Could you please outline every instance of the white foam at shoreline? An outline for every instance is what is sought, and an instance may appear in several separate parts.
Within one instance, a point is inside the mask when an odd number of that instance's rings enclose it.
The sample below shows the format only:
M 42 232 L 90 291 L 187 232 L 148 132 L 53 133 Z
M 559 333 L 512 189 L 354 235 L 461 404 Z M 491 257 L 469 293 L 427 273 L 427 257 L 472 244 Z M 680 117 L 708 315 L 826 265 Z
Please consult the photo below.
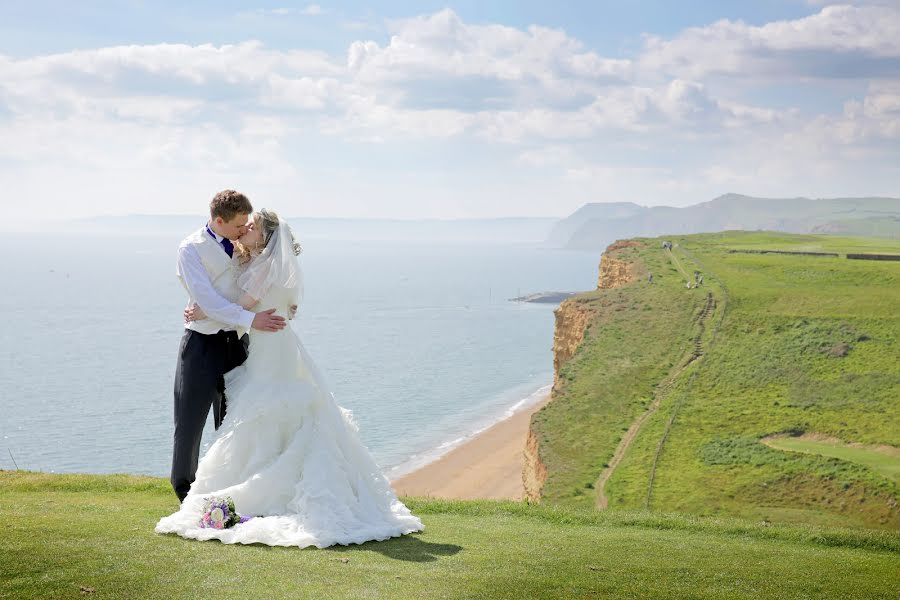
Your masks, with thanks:
M 406 461 L 385 470 L 386 476 L 391 480 L 395 480 L 438 460 L 447 453 L 473 439 L 495 425 L 536 404 L 546 397 L 550 392 L 553 384 L 546 384 L 516 402 L 501 413 L 490 418 L 486 421 L 480 420 L 476 428 L 468 433 L 443 442 L 431 449 L 412 454 Z

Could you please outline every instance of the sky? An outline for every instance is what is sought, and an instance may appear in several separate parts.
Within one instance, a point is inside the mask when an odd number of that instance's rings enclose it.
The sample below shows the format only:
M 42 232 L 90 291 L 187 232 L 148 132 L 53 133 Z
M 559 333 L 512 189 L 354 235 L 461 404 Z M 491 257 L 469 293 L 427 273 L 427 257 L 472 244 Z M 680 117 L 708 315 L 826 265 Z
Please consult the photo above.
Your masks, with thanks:
M 900 196 L 900 0 L 833 3 L 826 0 L 680 0 L 554 2 L 302 2 L 32 2 L 0 2 L 0 201 L 8 220 L 135 214 L 201 214 L 219 189 L 238 188 L 254 202 L 292 216 L 386 218 L 564 217 L 588 202 L 633 202 L 643 205 L 686 206 L 732 192 L 768 197 Z

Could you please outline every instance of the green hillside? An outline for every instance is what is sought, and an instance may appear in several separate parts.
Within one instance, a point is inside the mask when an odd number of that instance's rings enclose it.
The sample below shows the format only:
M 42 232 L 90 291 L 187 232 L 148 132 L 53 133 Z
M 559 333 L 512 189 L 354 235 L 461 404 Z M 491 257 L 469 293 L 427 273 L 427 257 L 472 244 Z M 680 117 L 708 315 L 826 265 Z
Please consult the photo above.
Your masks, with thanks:
M 0 519 L 5 524 L 0 551 L 0 598 L 317 598 L 466 599 L 489 598 L 719 598 L 723 599 L 893 597 L 900 586 L 900 533 L 827 529 L 815 527 L 771 526 L 757 522 L 624 512 L 583 512 L 516 502 L 403 499 L 427 526 L 421 533 L 358 545 L 304 549 L 202 542 L 152 532 L 157 519 L 178 507 L 167 479 L 117 475 L 69 475 L 0 471 Z
M 659 239 L 644 239 L 615 251 L 615 259 L 631 264 L 632 283 L 572 298 L 594 314 L 584 342 L 561 368 L 556 398 L 533 417 L 542 459 L 549 471 L 540 503 L 402 498 L 427 526 L 421 533 L 358 545 L 303 549 L 201 542 L 153 533 L 156 520 L 178 508 L 167 479 L 122 475 L 63 475 L 0 470 L 0 598 L 540 598 L 892 598 L 900 587 L 900 519 L 898 515 L 900 348 L 900 262 L 848 260 L 843 253 L 900 253 L 900 242 L 855 238 L 729 232 L 676 238 L 673 250 L 661 250 Z M 763 253 L 767 250 L 840 253 L 837 257 Z M 703 285 L 689 290 L 684 281 L 696 279 L 695 270 L 703 274 Z
M 661 250 L 661 239 L 640 239 L 641 246 L 617 251 L 616 259 L 631 262 L 636 280 L 620 288 L 585 293 L 570 300 L 595 307 L 595 316 L 583 344 L 561 371 L 557 398 L 534 416 L 533 426 L 540 438 L 540 456 L 550 473 L 541 495 L 544 502 L 584 508 L 643 509 L 710 515 L 731 515 L 767 521 L 900 529 L 900 483 L 895 476 L 900 459 L 900 262 L 846 259 L 844 253 L 900 253 L 900 242 L 894 240 L 750 232 L 726 232 L 675 237 L 673 251 Z M 804 448 L 784 448 L 769 442 L 770 436 L 808 441 Z M 839 253 L 837 257 L 764 253 L 768 250 Z M 695 279 L 695 270 L 704 276 L 703 286 L 688 290 L 684 282 Z M 829 449 L 809 441 L 828 439 Z

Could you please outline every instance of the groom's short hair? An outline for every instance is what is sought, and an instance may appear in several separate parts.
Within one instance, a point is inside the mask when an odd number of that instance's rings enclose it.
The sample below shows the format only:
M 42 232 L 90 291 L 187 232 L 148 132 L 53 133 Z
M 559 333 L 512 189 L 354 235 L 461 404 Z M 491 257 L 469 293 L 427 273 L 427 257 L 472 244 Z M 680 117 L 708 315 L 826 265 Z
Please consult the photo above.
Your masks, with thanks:
M 210 203 L 210 214 L 212 218 L 221 217 L 224 221 L 229 222 L 238 214 L 249 214 L 253 212 L 252 206 L 248 198 L 244 195 L 232 189 L 226 189 L 216 194 Z

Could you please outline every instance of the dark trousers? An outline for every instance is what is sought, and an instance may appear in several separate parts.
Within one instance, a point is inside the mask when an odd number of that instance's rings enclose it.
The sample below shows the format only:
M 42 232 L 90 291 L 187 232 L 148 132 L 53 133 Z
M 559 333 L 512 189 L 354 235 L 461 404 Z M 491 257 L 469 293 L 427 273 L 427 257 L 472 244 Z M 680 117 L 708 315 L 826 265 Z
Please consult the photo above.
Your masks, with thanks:
M 250 338 L 245 334 L 240 340 L 234 331 L 222 331 L 209 335 L 186 329 L 180 345 L 174 384 L 174 419 L 175 429 L 171 476 L 170 481 L 178 498 L 183 501 L 195 479 L 198 463 L 202 432 L 212 405 L 215 429 L 219 428 L 225 415 L 226 403 L 223 374 L 246 361 Z

